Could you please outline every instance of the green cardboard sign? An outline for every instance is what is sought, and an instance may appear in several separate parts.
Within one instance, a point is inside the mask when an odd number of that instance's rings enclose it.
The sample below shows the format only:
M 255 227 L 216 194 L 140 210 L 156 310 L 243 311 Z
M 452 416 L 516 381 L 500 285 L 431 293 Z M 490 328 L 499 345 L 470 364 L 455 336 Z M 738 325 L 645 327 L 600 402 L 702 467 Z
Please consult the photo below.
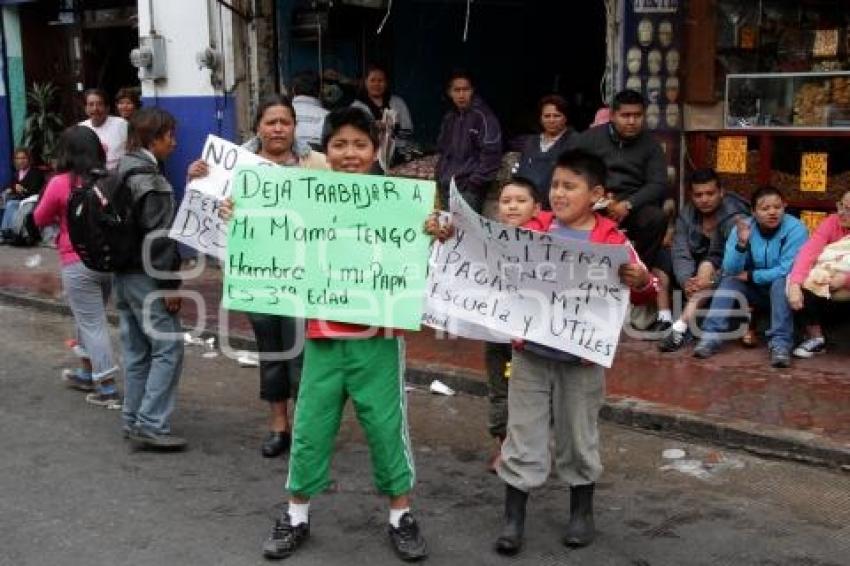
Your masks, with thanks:
M 422 315 L 430 239 L 421 228 L 434 203 L 435 184 L 429 181 L 292 168 L 256 165 L 237 167 L 231 187 L 236 209 L 228 227 L 227 262 L 223 269 L 223 305 L 229 309 L 418 330 Z

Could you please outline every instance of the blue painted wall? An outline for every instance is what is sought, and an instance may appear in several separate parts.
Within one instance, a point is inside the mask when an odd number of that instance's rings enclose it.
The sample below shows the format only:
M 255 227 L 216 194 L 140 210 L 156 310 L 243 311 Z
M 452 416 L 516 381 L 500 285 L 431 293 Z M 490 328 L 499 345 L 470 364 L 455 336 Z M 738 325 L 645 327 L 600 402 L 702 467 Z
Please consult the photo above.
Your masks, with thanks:
M 0 60 L 0 90 L 0 189 L 7 187 L 13 178 L 13 148 L 20 143 L 26 114 L 26 100 L 19 18 L 16 6 L 0 7 L 0 13 L 3 35 L 0 42 L 2 60 Z
M 241 142 L 236 137 L 236 110 L 235 101 L 232 96 L 181 96 L 177 97 L 145 97 L 142 105 L 159 107 L 171 113 L 177 119 L 177 148 L 165 165 L 166 175 L 174 188 L 178 199 L 182 198 L 185 186 L 187 168 L 190 163 L 199 158 L 204 142 L 209 133 L 236 143 Z

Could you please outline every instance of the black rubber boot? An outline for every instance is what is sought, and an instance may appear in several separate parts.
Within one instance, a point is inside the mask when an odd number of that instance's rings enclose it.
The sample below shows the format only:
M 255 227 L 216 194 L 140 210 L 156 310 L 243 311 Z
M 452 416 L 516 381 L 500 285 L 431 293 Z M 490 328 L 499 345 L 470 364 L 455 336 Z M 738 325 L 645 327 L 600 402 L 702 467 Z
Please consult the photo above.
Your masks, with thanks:
M 508 555 L 513 555 L 519 552 L 522 546 L 528 493 L 506 484 L 505 499 L 505 525 L 500 536 L 496 541 L 495 548 L 498 553 Z
M 566 546 L 573 547 L 582 547 L 591 544 L 596 536 L 593 515 L 593 504 L 594 484 L 570 486 L 570 518 L 563 541 Z

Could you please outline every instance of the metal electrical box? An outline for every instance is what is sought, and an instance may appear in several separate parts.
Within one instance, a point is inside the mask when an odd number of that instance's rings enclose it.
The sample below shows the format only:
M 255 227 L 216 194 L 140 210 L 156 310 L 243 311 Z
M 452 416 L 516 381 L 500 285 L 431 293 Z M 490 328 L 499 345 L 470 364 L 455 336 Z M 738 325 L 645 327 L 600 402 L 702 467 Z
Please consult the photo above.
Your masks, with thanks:
M 138 75 L 141 80 L 158 80 L 166 78 L 166 44 L 164 36 L 154 35 L 140 37 L 140 46 L 130 52 L 130 60 L 132 65 L 138 68 Z

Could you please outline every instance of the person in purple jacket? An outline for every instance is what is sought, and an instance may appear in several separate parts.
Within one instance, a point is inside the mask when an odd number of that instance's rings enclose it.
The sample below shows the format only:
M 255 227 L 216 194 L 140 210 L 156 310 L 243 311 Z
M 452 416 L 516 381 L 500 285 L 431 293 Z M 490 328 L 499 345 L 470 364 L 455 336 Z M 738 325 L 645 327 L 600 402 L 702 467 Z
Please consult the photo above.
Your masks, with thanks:
M 488 188 L 495 179 L 501 163 L 502 151 L 502 138 L 499 122 L 485 102 L 475 93 L 472 78 L 468 72 L 457 70 L 452 73 L 447 86 L 447 93 L 453 104 L 453 108 L 447 112 L 443 119 L 437 143 L 439 158 L 436 168 L 436 178 L 441 205 L 447 207 L 450 182 L 453 177 L 458 189 L 468 204 L 477 212 L 481 212 Z

